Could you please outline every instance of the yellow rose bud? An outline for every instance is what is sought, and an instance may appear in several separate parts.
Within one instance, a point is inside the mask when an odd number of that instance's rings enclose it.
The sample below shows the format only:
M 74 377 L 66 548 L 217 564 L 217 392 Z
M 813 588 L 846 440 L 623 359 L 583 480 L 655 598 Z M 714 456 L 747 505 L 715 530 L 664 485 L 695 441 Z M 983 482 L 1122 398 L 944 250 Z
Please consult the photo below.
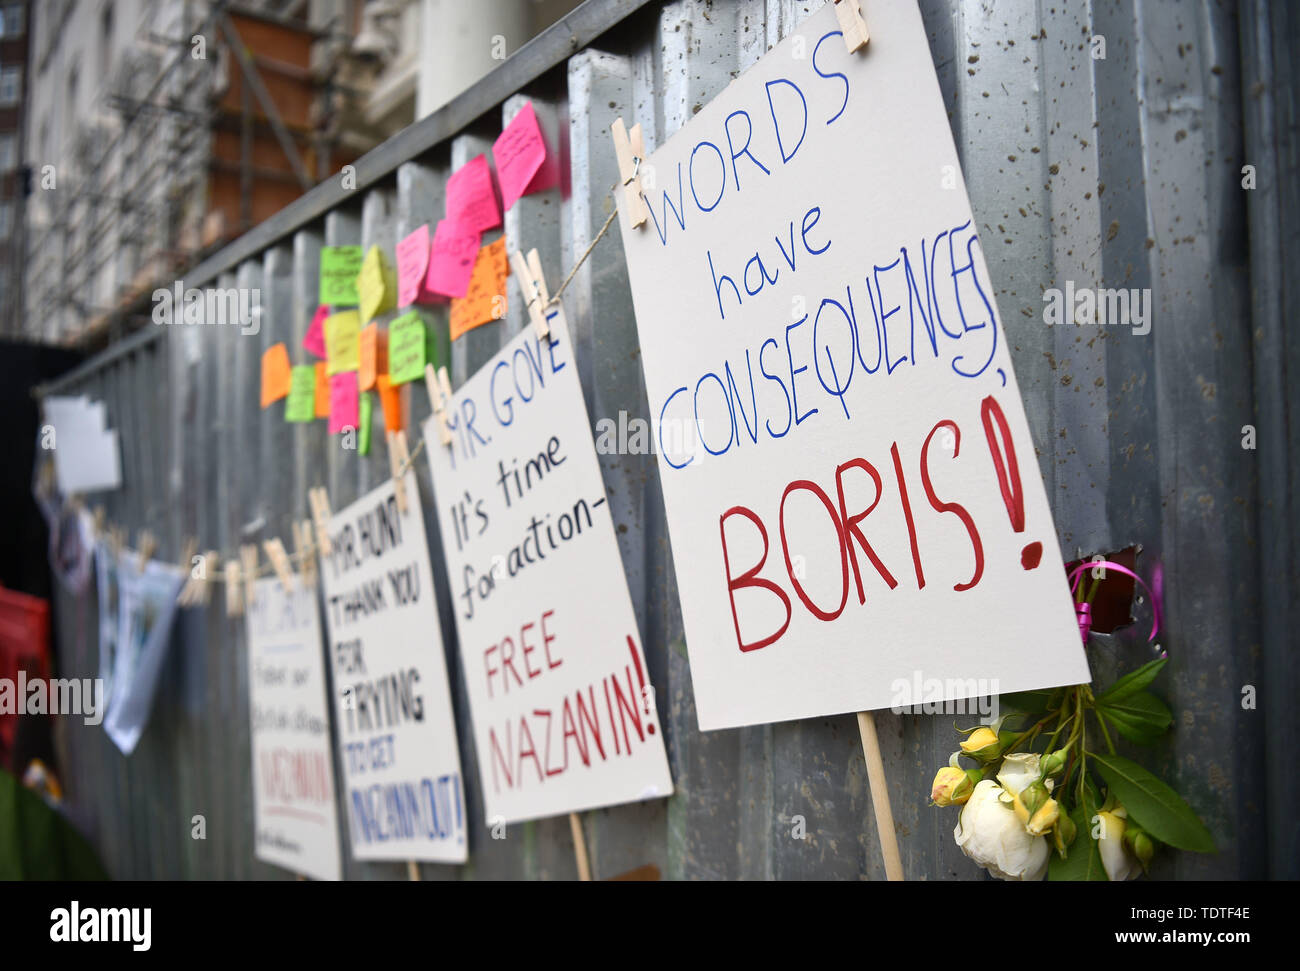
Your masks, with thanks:
M 1059 806 L 1056 800 L 1049 798 L 1033 814 L 1026 825 L 1027 831 L 1033 835 L 1043 835 L 1057 823 L 1060 817 Z
M 984 762 L 990 761 L 998 756 L 1001 748 L 997 734 L 990 728 L 982 726 L 972 731 L 969 736 L 960 743 L 960 748 L 964 754 Z
M 931 800 L 936 805 L 941 807 L 964 804 L 968 799 L 974 787 L 966 771 L 958 767 L 946 766 L 938 770 L 932 784 Z
M 1052 831 L 1052 841 L 1055 848 L 1062 859 L 1066 858 L 1068 846 L 1071 846 L 1077 834 L 1077 828 L 1071 818 L 1066 815 L 1060 815 Z
M 1028 828 L 1032 820 L 1038 812 L 1042 808 L 1049 802 L 1053 802 L 1045 786 L 1040 782 L 1036 782 L 1024 788 L 1013 797 L 1013 809 L 1020 822 Z

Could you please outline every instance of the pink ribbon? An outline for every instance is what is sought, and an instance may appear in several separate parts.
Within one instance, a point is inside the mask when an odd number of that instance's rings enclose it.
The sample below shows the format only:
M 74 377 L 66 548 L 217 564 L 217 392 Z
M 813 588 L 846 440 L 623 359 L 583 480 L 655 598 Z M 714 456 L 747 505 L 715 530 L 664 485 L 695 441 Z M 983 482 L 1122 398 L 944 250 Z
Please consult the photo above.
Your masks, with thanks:
M 1110 570 L 1131 578 L 1144 590 L 1150 600 L 1153 616 L 1152 628 L 1148 639 L 1148 643 L 1154 643 L 1159 627 L 1160 611 L 1158 599 L 1140 576 L 1123 565 L 1107 560 L 1082 562 L 1070 574 L 1068 579 L 1072 596 L 1076 593 L 1085 571 L 1098 568 Z M 1086 643 L 1092 627 L 1092 607 L 1090 603 L 1076 603 L 1076 615 L 1082 639 Z M 1166 656 L 1166 652 L 1162 652 L 1162 656 Z

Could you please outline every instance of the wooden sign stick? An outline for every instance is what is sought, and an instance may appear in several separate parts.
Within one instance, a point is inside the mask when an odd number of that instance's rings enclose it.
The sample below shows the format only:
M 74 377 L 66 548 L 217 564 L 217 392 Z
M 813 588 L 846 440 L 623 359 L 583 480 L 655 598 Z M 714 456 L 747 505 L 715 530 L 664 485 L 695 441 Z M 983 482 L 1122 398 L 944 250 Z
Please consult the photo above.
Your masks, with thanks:
M 891 881 L 901 881 L 905 879 L 901 862 L 894 822 L 889 798 L 885 773 L 873 716 L 869 710 L 856 713 L 868 776 L 870 791 L 887 878 Z
M 417 862 L 414 860 L 408 860 L 407 864 L 408 880 L 412 882 L 420 882 L 421 878 Z
M 570 812 L 569 816 L 579 880 L 583 882 L 591 882 L 591 874 L 585 839 L 579 814 L 575 812 Z

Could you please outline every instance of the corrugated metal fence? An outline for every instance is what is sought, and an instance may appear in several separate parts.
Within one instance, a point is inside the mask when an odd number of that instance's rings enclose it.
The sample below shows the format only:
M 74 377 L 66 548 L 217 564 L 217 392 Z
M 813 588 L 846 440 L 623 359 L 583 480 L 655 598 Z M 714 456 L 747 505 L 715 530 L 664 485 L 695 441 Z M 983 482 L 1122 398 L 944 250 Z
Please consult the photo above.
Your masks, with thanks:
M 1176 731 L 1148 759 L 1186 795 L 1220 839 L 1217 856 L 1165 856 L 1159 876 L 1297 876 L 1295 660 L 1289 649 L 1296 616 L 1296 434 L 1285 378 L 1300 362 L 1284 322 L 1296 307 L 1297 191 L 1294 68 L 1298 16 L 1283 5 L 1127 0 L 1079 2 L 923 0 L 924 16 L 1059 532 L 1067 556 L 1141 545 L 1140 570 L 1162 569 L 1171 666 L 1161 688 L 1177 713 Z M 526 99 L 533 102 L 568 172 L 563 189 L 523 198 L 505 217 L 511 248 L 539 248 L 548 280 L 561 279 L 607 217 L 616 167 L 607 127 L 616 115 L 642 122 L 650 147 L 661 142 L 821 3 L 779 0 L 644 2 L 592 0 L 528 45 L 472 90 L 358 162 L 354 192 L 332 179 L 198 268 L 184 285 L 260 288 L 263 310 L 256 337 L 223 327 L 153 327 L 119 344 L 56 386 L 106 400 L 112 426 L 122 429 L 125 488 L 105 498 L 110 521 L 157 532 L 162 556 L 176 555 L 189 534 L 206 550 L 289 533 L 291 519 L 307 516 L 306 489 L 324 483 L 337 509 L 388 477 L 383 439 L 367 459 L 342 450 L 320 422 L 296 427 L 256 403 L 260 353 L 279 340 L 298 347 L 315 304 L 321 245 L 393 246 L 413 228 L 442 215 L 447 175 L 485 149 Z M 654 457 L 605 455 L 601 463 L 666 732 L 677 793 L 669 799 L 586 814 L 594 875 L 603 879 L 649 863 L 671 878 L 880 878 L 884 874 L 852 715 L 702 734 L 698 730 Z M 269 878 L 287 875 L 253 859 L 245 644 L 241 625 L 216 608 L 185 611 L 150 726 L 134 756 L 123 759 L 99 729 L 63 722 L 69 801 L 116 877 Z M 565 294 L 591 419 L 647 416 L 620 236 L 612 231 Z M 926 807 L 929 779 L 953 747 L 951 718 L 883 714 L 878 718 L 905 868 L 910 879 L 977 876 L 951 840 L 956 813 Z M 422 866 L 424 878 L 572 878 L 576 867 L 564 818 L 511 827 L 503 841 L 485 832 L 454 628 L 445 629 L 470 804 L 471 856 L 468 867 Z M 1150 334 L 1044 326 L 1042 291 L 1065 284 L 1151 288 L 1155 307 Z M 61 595 L 57 609 L 62 674 L 95 673 L 95 601 Z M 451 359 L 457 386 L 526 322 L 513 292 L 509 316 L 457 340 Z M 1093 669 L 1142 658 L 1141 631 L 1100 638 Z M 349 878 L 403 878 L 403 866 L 346 863 Z M 413 426 L 429 413 L 422 387 L 410 393 Z M 838 159 L 826 177 L 851 178 L 853 159 Z M 1242 189 L 1242 165 L 1256 166 L 1258 189 Z M 206 817 L 207 840 L 191 839 L 191 818 Z M 1258 688 L 1258 708 L 1242 709 L 1244 685 Z M 1258 449 L 1242 448 L 1244 425 L 1257 427 Z M 416 462 L 425 503 L 431 494 L 425 463 Z M 1105 37 L 1105 59 L 1093 58 L 1095 36 Z M 445 310 L 427 314 L 446 335 Z M 802 816 L 808 839 L 791 836 Z

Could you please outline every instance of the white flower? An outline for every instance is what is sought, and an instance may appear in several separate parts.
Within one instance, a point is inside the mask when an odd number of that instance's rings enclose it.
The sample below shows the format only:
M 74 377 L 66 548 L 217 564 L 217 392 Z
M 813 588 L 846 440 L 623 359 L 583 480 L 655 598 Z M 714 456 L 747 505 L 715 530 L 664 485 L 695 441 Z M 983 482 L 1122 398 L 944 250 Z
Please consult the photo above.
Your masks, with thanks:
M 1095 827 L 1100 821 L 1098 848 L 1105 871 L 1110 881 L 1123 881 L 1135 878 L 1141 871 L 1139 860 L 1124 846 L 1123 839 L 1126 824 L 1122 816 L 1109 812 L 1100 812 L 1091 820 Z
M 1012 796 L 1017 795 L 1026 787 L 1038 780 L 1041 773 L 1040 755 L 1035 753 L 1015 753 L 1004 756 L 1002 765 L 996 775 L 998 783 Z
M 1046 837 L 1029 835 L 1009 804 L 1001 801 L 1004 790 L 992 780 L 981 780 L 962 810 L 954 835 L 957 844 L 967 856 L 995 877 L 1005 880 L 1028 881 L 1041 880 L 1047 872 L 1050 850 Z

